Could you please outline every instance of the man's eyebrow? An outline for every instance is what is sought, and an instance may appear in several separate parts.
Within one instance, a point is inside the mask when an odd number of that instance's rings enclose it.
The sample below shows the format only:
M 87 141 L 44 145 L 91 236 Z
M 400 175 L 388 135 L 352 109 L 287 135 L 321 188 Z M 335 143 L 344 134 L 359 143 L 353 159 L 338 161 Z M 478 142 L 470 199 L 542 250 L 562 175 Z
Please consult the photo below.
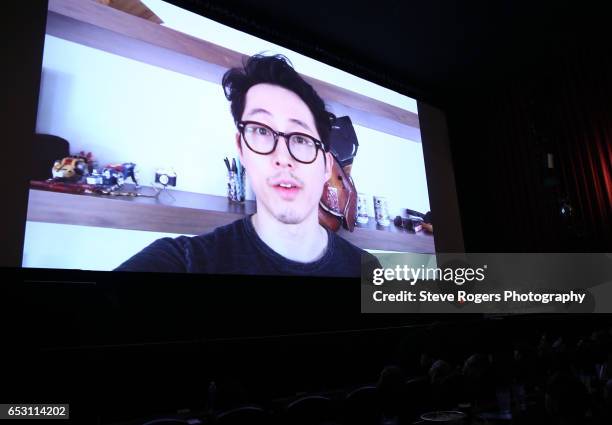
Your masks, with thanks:
M 302 127 L 307 130 L 312 131 L 312 130 L 307 124 L 300 120 L 293 118 L 291 118 L 290 121 Z
M 245 116 L 250 116 L 255 115 L 259 113 L 261 113 L 272 116 L 272 113 L 267 110 L 263 108 L 253 108 L 255 109 L 249 111 L 245 113 Z M 312 129 L 304 122 L 298 119 L 294 118 L 290 118 L 289 121 L 298 125 L 305 129 L 305 130 L 312 131 Z
M 249 116 L 254 115 L 258 113 L 263 113 L 269 115 L 271 115 L 272 114 L 268 111 L 262 108 L 256 108 L 252 110 L 247 112 L 246 115 Z

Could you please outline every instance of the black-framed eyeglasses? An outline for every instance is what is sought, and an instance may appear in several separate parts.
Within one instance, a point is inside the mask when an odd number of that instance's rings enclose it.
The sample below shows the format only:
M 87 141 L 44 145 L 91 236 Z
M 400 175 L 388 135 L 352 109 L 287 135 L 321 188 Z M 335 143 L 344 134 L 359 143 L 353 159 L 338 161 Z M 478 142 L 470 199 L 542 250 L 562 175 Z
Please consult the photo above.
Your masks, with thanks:
M 239 121 L 237 126 L 244 141 L 250 150 L 261 155 L 268 155 L 275 151 L 280 135 L 285 139 L 287 148 L 292 158 L 301 163 L 308 164 L 312 163 L 316 160 L 319 149 L 324 151 L 324 146 L 322 142 L 309 135 L 297 132 L 287 133 L 278 132 L 266 125 L 255 121 Z

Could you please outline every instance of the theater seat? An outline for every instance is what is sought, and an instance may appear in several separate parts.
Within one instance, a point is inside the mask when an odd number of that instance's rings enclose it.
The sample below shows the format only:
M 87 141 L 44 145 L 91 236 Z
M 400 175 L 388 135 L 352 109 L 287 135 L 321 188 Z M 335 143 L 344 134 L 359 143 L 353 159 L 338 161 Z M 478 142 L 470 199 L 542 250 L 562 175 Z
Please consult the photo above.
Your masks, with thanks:
M 349 392 L 345 397 L 343 409 L 344 419 L 344 423 L 358 425 L 374 425 L 379 423 L 380 419 L 380 406 L 378 400 L 378 394 L 375 386 L 363 386 Z
M 270 416 L 266 410 L 256 406 L 242 406 L 235 408 L 220 413 L 216 415 L 214 423 L 220 425 L 245 425 L 249 424 L 256 425 L 262 425 L 270 423 Z
M 288 404 L 285 413 L 285 422 L 289 425 L 316 425 L 328 422 L 332 420 L 334 416 L 333 402 L 328 398 L 321 396 L 305 396 Z

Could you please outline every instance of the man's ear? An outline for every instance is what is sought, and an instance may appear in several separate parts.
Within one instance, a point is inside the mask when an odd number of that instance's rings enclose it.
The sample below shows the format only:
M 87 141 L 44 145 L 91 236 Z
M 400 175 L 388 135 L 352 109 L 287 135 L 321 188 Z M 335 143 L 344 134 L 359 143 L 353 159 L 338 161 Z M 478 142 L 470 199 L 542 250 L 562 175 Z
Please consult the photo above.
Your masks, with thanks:
M 332 154 L 330 152 L 326 152 L 325 155 L 325 181 L 327 181 L 331 178 L 332 174 L 333 164 L 334 159 Z
M 241 136 L 239 132 L 237 132 L 235 141 L 237 150 L 239 155 L 240 162 L 244 165 L 242 148 L 241 141 Z

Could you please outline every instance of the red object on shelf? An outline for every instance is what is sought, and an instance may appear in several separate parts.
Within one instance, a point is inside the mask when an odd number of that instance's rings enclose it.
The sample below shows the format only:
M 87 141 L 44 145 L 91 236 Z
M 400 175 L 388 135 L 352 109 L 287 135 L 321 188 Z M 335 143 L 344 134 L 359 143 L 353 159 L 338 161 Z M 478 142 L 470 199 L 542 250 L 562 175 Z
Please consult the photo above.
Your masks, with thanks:
M 87 193 L 94 193 L 99 189 L 94 185 L 82 183 L 70 183 L 51 180 L 30 180 L 30 187 L 37 189 L 45 190 L 68 193 L 74 193 L 78 194 Z

